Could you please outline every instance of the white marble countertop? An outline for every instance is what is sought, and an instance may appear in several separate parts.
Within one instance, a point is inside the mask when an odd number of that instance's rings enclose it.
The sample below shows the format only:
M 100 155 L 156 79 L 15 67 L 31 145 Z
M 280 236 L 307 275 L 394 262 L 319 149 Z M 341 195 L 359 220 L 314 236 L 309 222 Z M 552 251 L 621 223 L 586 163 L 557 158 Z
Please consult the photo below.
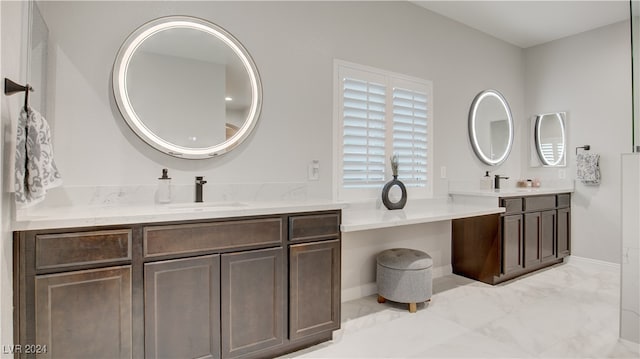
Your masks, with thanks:
M 409 202 L 405 208 L 398 210 L 388 210 L 383 206 L 377 207 L 374 205 L 349 205 L 343 208 L 341 232 L 350 232 L 383 228 L 415 224 L 435 222 L 470 217 L 500 213 L 504 213 L 505 209 L 496 205 L 476 205 L 458 204 L 445 200 L 433 200 L 424 202 Z
M 479 196 L 484 197 L 513 197 L 533 195 L 555 194 L 562 193 L 570 193 L 574 192 L 574 188 L 571 186 L 561 187 L 539 187 L 535 188 L 531 187 L 495 189 L 463 189 L 449 190 L 449 195 Z
M 139 206 L 132 205 L 52 207 L 23 211 L 16 216 L 13 227 L 15 231 L 93 226 L 116 225 L 143 223 L 221 218 L 278 214 L 341 209 L 346 205 L 331 201 L 268 201 L 266 202 L 231 202 L 179 203 Z

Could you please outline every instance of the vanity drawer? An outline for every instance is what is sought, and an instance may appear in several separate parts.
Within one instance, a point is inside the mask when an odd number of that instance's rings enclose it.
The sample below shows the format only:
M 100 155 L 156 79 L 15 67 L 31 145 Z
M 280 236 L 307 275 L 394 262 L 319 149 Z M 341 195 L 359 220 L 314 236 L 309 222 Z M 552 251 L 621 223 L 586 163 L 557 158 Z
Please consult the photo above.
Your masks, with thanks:
M 143 234 L 144 258 L 179 254 L 216 251 L 234 248 L 253 247 L 263 245 L 270 245 L 282 243 L 283 235 L 282 219 L 278 217 L 258 219 L 205 223 L 156 226 L 144 227 Z
M 521 198 L 504 198 L 502 199 L 501 200 L 501 207 L 505 207 L 505 214 L 509 214 L 518 213 L 522 212 L 523 208 L 523 199 Z
M 549 196 L 541 196 L 525 197 L 524 207 L 525 211 L 534 211 L 539 210 L 552 209 L 556 207 L 556 195 L 551 195 Z
M 122 229 L 120 230 L 111 230 L 54 234 L 39 234 L 35 236 L 35 262 L 36 270 L 40 270 L 105 263 L 131 260 L 132 246 L 132 229 Z
M 297 216 L 293 216 L 289 218 L 289 239 L 292 241 L 298 241 L 324 239 L 328 239 L 339 238 L 340 234 L 340 213 L 326 213 L 324 214 L 320 214 Z
M 569 194 L 560 194 L 558 195 L 557 196 L 557 207 L 569 207 L 571 203 L 571 195 Z

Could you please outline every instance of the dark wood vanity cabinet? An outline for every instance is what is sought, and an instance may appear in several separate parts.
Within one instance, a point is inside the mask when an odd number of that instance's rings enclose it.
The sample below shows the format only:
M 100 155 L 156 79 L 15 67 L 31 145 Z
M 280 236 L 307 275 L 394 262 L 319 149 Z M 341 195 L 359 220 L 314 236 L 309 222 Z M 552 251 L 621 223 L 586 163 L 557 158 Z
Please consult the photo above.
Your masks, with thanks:
M 292 342 L 300 341 L 328 331 L 332 331 L 340 327 L 340 275 L 341 251 L 339 226 L 340 222 L 340 213 L 328 213 L 319 215 L 290 218 L 289 273 L 289 304 L 290 308 L 289 325 L 289 335 Z
M 63 358 L 261 358 L 278 356 L 332 338 L 332 331 L 340 327 L 340 210 L 231 219 L 131 225 L 127 227 L 86 228 L 16 232 L 14 236 L 14 292 L 16 345 L 38 344 L 45 350 L 38 357 Z M 35 357 L 22 352 L 15 357 Z
M 562 258 L 570 254 L 570 194 L 558 194 L 500 198 L 500 205 L 505 208 L 505 212 L 499 216 L 499 229 L 496 240 L 484 235 L 473 235 L 461 229 L 472 219 L 461 219 L 453 221 L 452 238 L 453 254 L 452 265 L 454 273 L 462 275 L 488 283 L 495 284 L 547 266 L 562 262 Z M 485 250 L 475 254 L 459 250 L 476 240 L 486 243 L 495 243 L 495 247 L 489 244 L 484 245 Z M 491 216 L 483 216 L 473 221 L 493 221 Z M 474 261 L 469 258 L 477 255 L 483 259 Z M 487 271 L 492 271 L 492 275 L 487 275 Z

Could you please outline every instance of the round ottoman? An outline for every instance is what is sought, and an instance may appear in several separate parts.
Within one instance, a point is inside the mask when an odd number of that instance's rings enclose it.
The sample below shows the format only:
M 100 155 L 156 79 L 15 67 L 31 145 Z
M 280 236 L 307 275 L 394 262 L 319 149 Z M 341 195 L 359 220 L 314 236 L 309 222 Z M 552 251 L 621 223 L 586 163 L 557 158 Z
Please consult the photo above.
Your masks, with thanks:
M 416 312 L 417 307 L 416 303 L 428 301 L 432 295 L 432 273 L 433 259 L 426 253 L 418 250 L 403 248 L 396 248 L 383 251 L 377 257 L 377 265 L 376 278 L 378 290 L 378 303 L 384 303 L 386 299 L 397 302 L 409 304 L 409 311 L 412 313 Z

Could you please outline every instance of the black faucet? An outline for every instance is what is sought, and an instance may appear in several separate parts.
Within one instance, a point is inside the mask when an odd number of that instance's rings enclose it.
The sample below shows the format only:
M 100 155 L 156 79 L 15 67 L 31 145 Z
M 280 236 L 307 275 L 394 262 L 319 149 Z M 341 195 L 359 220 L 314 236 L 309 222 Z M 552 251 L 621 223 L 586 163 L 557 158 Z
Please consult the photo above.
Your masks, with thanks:
M 203 185 L 207 183 L 207 181 L 203 180 L 203 176 L 196 176 L 195 179 L 195 202 L 203 202 Z
M 500 179 L 509 179 L 509 177 L 507 177 L 501 176 L 496 174 L 494 177 L 494 189 L 500 189 Z

